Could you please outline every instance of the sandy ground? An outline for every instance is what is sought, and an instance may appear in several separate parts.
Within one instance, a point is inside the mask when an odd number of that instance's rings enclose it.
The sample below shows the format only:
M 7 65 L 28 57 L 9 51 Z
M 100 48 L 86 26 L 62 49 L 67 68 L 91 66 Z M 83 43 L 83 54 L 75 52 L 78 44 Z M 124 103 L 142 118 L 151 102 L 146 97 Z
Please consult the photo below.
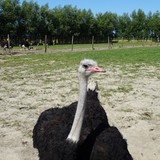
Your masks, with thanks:
M 37 151 L 32 146 L 32 130 L 40 113 L 46 109 L 53 107 L 61 107 L 69 104 L 72 102 L 77 100 L 78 82 L 77 73 L 76 69 L 71 69 L 57 70 L 40 74 L 29 74 L 25 69 L 26 65 L 21 67 L 0 68 L 0 160 L 38 160 Z M 126 66 L 125 70 L 120 66 L 113 66 L 111 65 L 106 67 L 107 73 L 96 75 L 91 78 L 90 82 L 98 81 L 100 91 L 99 92 L 99 98 L 103 106 L 106 111 L 111 125 L 116 125 L 127 140 L 130 152 L 135 160 L 156 160 L 160 159 L 160 69 L 152 66 Z

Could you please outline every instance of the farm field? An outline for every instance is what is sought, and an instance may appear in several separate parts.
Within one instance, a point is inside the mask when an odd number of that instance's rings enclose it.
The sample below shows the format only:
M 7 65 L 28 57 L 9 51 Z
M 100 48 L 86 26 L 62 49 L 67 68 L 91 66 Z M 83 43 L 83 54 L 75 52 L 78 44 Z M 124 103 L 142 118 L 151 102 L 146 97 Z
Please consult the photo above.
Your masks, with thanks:
M 34 50 L 29 54 L 23 51 L 24 54 L 18 54 L 12 55 L 4 54 L 0 55 L 0 130 L 0 160 L 38 160 L 37 152 L 32 145 L 32 130 L 40 113 L 45 110 L 52 107 L 62 107 L 68 105 L 72 102 L 77 100 L 78 92 L 78 77 L 77 70 L 80 60 L 86 58 L 91 58 L 95 60 L 106 69 L 106 73 L 95 75 L 90 78 L 89 85 L 92 89 L 95 82 L 98 81 L 99 91 L 99 98 L 108 116 L 110 124 L 116 126 L 127 140 L 129 150 L 135 160 L 156 160 L 160 159 L 160 150 L 159 146 L 160 142 L 160 47 L 145 47 L 123 48 L 109 49 L 105 50 L 102 46 L 100 47 L 104 49 L 87 50 L 83 51 L 77 44 L 78 49 L 71 52 L 70 46 L 66 48 L 65 44 L 62 48 L 57 48 L 56 53 L 48 48 L 49 52 L 44 53 L 39 49 L 34 52 Z M 92 46 L 85 45 L 85 48 Z
M 160 46 L 160 42 L 156 42 L 149 40 L 138 40 L 140 41 L 134 40 L 129 41 L 127 40 L 114 40 L 112 44 L 108 43 L 103 43 L 85 44 L 63 44 L 57 45 L 59 44 L 53 45 L 47 45 L 46 50 L 47 53 L 67 52 L 73 51 L 77 52 L 86 51 L 98 50 L 96 51 L 103 50 L 111 49 L 128 48 L 136 48 L 153 47 L 158 47 Z M 10 53 L 9 50 L 4 50 L 1 46 L 0 51 L 0 55 L 9 54 L 21 54 L 36 53 L 40 53 L 40 52 L 44 53 L 45 49 L 45 45 L 37 45 L 33 46 L 29 46 L 31 47 L 31 50 L 28 50 L 26 47 L 25 49 L 19 46 L 14 46 L 13 49 L 10 50 Z

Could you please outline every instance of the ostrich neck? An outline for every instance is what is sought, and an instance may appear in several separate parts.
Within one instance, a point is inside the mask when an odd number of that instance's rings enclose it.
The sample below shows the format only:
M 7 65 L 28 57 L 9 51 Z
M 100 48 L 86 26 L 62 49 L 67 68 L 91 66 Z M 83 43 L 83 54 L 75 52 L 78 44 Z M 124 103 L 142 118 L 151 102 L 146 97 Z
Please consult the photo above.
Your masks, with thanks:
M 73 142 L 77 143 L 79 140 L 82 126 L 83 122 L 83 118 L 84 116 L 86 103 L 87 91 L 87 86 L 88 78 L 82 75 L 80 75 L 79 80 L 80 78 L 79 85 L 79 95 L 77 107 L 73 123 L 69 134 L 67 138 L 67 140 L 71 140 Z

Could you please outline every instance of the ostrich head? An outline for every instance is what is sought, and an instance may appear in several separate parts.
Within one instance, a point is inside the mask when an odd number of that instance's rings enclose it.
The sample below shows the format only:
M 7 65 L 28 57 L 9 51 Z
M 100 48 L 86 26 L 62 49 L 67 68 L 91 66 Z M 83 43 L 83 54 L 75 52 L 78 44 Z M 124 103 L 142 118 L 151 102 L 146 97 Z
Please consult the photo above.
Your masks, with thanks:
M 78 70 L 80 74 L 86 76 L 84 77 L 89 77 L 91 74 L 99 72 L 105 72 L 105 70 L 99 67 L 96 61 L 95 61 L 91 59 L 85 59 L 81 61 L 80 64 L 79 69 Z

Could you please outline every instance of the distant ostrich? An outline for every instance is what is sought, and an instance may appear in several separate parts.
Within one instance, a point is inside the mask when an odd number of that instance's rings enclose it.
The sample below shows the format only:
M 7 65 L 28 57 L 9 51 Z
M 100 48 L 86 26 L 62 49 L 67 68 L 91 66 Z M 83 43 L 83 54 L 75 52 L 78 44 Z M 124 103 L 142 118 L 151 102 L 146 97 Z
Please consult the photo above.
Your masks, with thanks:
M 40 160 L 96 160 L 100 159 L 109 160 L 121 160 L 123 156 L 123 160 L 131 160 L 132 158 L 128 151 L 126 142 L 123 138 L 119 131 L 114 127 L 109 126 L 107 116 L 98 99 L 97 91 L 93 91 L 89 90 L 87 93 L 87 84 L 89 76 L 94 73 L 101 72 L 105 71 L 99 67 L 95 61 L 86 59 L 80 62 L 79 71 L 80 89 L 78 102 L 75 102 L 68 106 L 61 108 L 52 108 L 42 112 L 33 130 L 33 143 L 34 147 L 38 149 L 39 153 Z
M 6 51 L 8 47 L 8 45 L 6 43 L 3 47 L 3 50 Z
M 7 49 L 12 49 L 13 47 L 10 43 L 10 47 L 8 44 L 8 41 L 4 42 L 1 46 L 2 46 L 4 51 L 7 51 Z
M 26 50 L 26 46 L 23 44 L 22 43 L 21 48 L 24 50 Z
M 21 45 L 21 46 L 25 51 L 26 49 L 30 50 L 30 44 L 28 40 L 25 40 Z

